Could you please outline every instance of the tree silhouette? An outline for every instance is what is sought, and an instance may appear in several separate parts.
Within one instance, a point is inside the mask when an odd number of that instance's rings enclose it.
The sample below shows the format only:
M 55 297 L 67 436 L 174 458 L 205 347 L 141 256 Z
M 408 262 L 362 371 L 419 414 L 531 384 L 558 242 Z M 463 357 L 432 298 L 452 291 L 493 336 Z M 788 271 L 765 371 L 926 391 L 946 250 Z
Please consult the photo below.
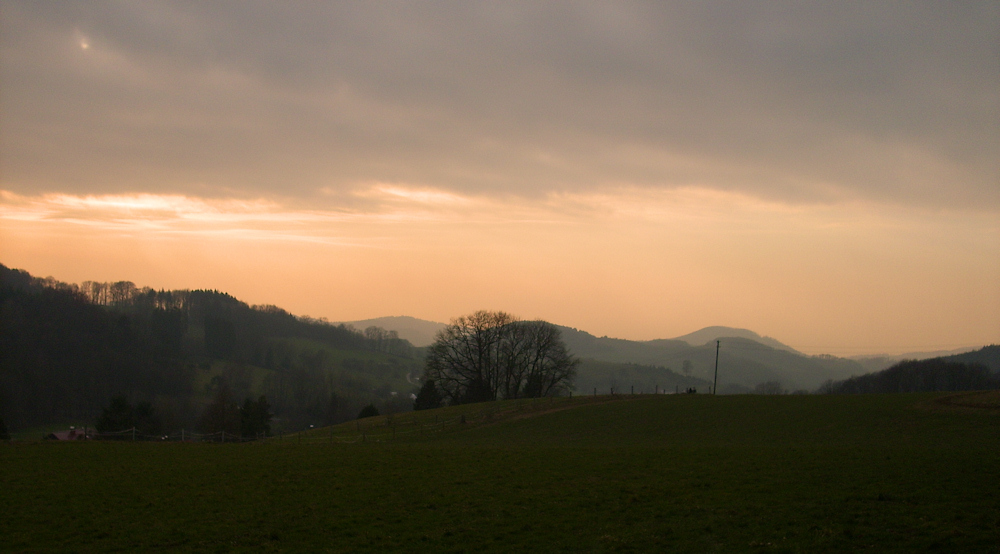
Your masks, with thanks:
M 442 402 L 442 398 L 436 388 L 433 380 L 425 380 L 413 404 L 413 410 L 419 410 L 432 409 L 440 407 Z
M 124 431 L 134 428 L 138 434 L 148 436 L 159 436 L 162 432 L 162 424 L 150 402 L 139 402 L 133 407 L 124 395 L 117 395 L 112 398 L 108 407 L 103 409 L 100 417 L 95 425 L 98 431 L 104 433 L 112 433 Z
M 363 408 L 359 413 L 357 419 L 362 419 L 377 416 L 379 415 L 379 411 L 373 404 L 369 404 Z
M 232 436 L 240 435 L 241 417 L 239 408 L 233 400 L 228 385 L 222 382 L 216 392 L 213 402 L 207 406 L 200 419 L 199 426 L 202 432 L 210 434 L 224 432 Z
M 270 411 L 270 406 L 265 396 L 261 395 L 256 402 L 249 398 L 246 399 L 241 410 L 241 427 L 240 431 L 241 435 L 257 437 L 271 435 L 270 422 L 273 416 Z
M 425 381 L 434 381 L 437 389 L 452 404 L 487 401 L 502 398 L 507 399 L 556 395 L 569 389 L 579 361 L 570 355 L 561 339 L 559 329 L 544 321 L 523 321 L 503 312 L 478 311 L 468 316 L 459 317 L 438 333 L 436 342 L 429 348 L 425 368 Z

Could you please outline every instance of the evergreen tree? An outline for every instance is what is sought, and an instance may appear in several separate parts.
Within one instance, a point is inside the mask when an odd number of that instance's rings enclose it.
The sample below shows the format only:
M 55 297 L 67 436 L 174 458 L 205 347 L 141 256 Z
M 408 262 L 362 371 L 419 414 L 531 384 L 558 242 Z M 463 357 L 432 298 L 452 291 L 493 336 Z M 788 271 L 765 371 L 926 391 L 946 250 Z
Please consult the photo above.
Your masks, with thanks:
M 112 433 L 124 431 L 134 428 L 139 435 L 159 436 L 162 432 L 162 424 L 150 402 L 139 402 L 134 408 L 124 395 L 116 395 L 111 400 L 110 405 L 102 410 L 102 414 L 95 426 L 100 433 Z
M 132 417 L 133 425 L 139 434 L 144 435 L 158 436 L 162 434 L 163 426 L 160 419 L 154 410 L 150 402 L 139 402 L 132 411 Z
M 262 395 L 257 401 L 247 398 L 244 403 L 241 412 L 241 433 L 245 436 L 251 436 L 256 437 L 260 435 L 270 435 L 270 422 L 273 416 L 270 411 L 270 406 L 267 401 L 266 397 Z
M 231 399 L 231 394 L 228 387 L 224 383 L 218 389 L 212 403 L 208 405 L 203 413 L 198 426 L 202 432 L 210 434 L 224 432 L 228 435 L 235 436 L 240 433 L 241 417 L 237 404 Z
M 357 419 L 360 419 L 377 416 L 379 415 L 379 410 L 372 404 L 370 404 L 361 409 Z
M 414 402 L 413 407 L 414 410 L 434 409 L 440 407 L 442 402 L 442 398 L 436 388 L 433 380 L 427 379 L 423 384 Z
M 117 395 L 112 398 L 108 407 L 103 409 L 100 417 L 96 423 L 97 430 L 102 433 L 110 433 L 124 431 L 132 428 L 134 424 L 133 415 L 133 408 L 124 395 Z

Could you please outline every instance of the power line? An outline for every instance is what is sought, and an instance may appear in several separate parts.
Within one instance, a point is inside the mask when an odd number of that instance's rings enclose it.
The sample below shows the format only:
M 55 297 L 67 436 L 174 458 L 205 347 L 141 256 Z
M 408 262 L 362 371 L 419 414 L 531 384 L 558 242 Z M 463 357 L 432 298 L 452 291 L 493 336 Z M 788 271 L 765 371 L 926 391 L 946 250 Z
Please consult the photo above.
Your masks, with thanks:
M 717 340 L 716 358 L 715 365 L 715 374 L 713 388 L 713 394 L 714 396 L 717 392 L 718 365 L 719 356 L 720 342 L 721 341 Z

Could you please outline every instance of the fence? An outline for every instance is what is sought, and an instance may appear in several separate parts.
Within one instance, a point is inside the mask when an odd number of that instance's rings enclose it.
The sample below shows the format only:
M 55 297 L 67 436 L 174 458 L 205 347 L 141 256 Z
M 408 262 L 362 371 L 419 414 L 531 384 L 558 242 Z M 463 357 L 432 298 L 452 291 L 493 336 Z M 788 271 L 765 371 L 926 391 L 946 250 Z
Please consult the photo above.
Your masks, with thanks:
M 233 442 L 250 442 L 266 438 L 262 433 L 254 436 L 229 433 L 222 431 L 214 433 L 198 433 L 184 429 L 167 434 L 155 435 L 144 434 L 134 427 L 123 431 L 109 432 L 86 431 L 86 436 L 80 435 L 79 439 L 129 441 L 194 442 L 218 442 L 222 443 Z

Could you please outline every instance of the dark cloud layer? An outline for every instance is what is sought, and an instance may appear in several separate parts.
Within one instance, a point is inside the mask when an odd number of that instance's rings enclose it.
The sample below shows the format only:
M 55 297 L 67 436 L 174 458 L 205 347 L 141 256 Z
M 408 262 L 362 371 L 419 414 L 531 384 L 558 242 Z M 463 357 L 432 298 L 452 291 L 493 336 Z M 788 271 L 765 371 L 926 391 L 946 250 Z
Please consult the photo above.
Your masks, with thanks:
M 518 194 L 618 185 L 665 187 L 693 185 L 735 190 L 795 202 L 860 198 L 893 203 L 998 208 L 1000 197 L 1000 6 L 997 2 L 675 3 L 298 3 L 43 3 L 2 1 L 0 41 L 0 187 L 23 194 L 44 191 L 87 193 L 141 191 L 223 196 L 277 195 L 314 199 L 320 190 L 337 193 L 370 181 L 411 183 L 475 194 Z

